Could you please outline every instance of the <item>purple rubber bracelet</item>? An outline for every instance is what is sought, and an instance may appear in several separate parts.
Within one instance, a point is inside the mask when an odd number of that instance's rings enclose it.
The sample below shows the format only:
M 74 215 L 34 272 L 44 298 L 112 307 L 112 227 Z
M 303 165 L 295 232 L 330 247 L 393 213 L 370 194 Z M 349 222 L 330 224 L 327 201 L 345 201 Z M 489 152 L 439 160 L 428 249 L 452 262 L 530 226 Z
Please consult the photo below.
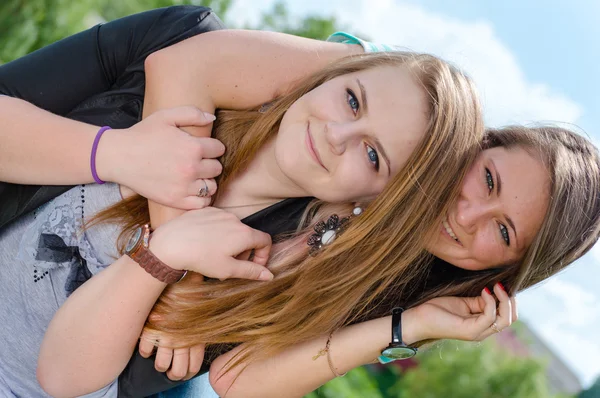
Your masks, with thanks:
M 94 140 L 91 152 L 91 157 L 90 162 L 91 172 L 94 179 L 97 184 L 104 184 L 106 181 L 101 180 L 98 175 L 96 169 L 96 155 L 98 146 L 100 139 L 104 132 L 112 128 L 108 126 L 102 126 L 99 130 Z

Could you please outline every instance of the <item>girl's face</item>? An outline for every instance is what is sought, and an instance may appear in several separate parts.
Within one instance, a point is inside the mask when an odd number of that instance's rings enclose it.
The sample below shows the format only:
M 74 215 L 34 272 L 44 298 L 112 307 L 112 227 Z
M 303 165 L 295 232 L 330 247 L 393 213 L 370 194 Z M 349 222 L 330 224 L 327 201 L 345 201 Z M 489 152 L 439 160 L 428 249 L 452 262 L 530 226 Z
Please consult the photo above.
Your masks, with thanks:
M 412 80 L 409 72 L 400 67 L 385 66 L 337 77 L 325 83 L 303 96 L 290 107 L 283 118 L 274 145 L 276 162 L 281 171 L 301 193 L 330 202 L 369 201 L 381 192 L 390 179 L 405 165 L 407 159 L 424 135 L 428 121 L 428 107 L 424 90 Z
M 550 180 L 549 174 L 539 158 L 521 147 L 497 147 L 482 151 L 475 163 L 466 176 L 458 200 L 449 210 L 440 227 L 439 232 L 427 248 L 429 252 L 447 262 L 466 270 L 481 270 L 518 262 L 532 242 L 540 228 L 548 207 Z

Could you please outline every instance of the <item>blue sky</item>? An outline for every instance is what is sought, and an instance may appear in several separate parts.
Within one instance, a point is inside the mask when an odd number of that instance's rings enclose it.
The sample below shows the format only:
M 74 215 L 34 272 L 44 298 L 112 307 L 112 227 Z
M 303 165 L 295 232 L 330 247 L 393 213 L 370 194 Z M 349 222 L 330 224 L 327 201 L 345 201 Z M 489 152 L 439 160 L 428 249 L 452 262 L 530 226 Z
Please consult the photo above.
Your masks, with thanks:
M 450 2 L 445 0 L 288 0 L 287 4 L 294 15 L 300 16 L 308 14 L 334 15 L 352 33 L 361 33 L 374 40 L 437 54 L 459 65 L 473 77 L 480 89 L 488 123 L 492 125 L 538 121 L 557 121 L 571 123 L 584 130 L 596 143 L 600 143 L 600 74 L 597 67 L 600 63 L 600 19 L 600 2 L 585 0 L 560 1 L 556 0 L 496 1 L 459 0 Z M 519 296 L 520 315 L 571 367 L 586 386 L 600 374 L 600 344 L 597 339 L 600 325 L 600 245 L 568 270 L 547 282 Z M 240 25 L 258 20 L 260 12 L 269 10 L 274 0 L 236 0 L 229 19 Z

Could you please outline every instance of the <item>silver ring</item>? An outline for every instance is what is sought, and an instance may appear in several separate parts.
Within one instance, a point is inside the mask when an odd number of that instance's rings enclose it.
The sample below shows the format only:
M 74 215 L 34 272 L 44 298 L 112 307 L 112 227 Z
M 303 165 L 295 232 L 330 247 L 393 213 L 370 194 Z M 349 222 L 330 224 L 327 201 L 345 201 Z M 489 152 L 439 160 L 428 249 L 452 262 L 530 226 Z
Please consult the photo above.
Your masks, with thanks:
M 498 327 L 497 323 L 495 322 L 489 327 L 496 333 L 500 333 L 501 331 Z
M 204 184 L 204 187 L 202 187 L 198 190 L 197 195 L 197 196 L 201 198 L 209 196 L 209 189 L 207 184 L 205 180 L 203 178 L 202 180 Z

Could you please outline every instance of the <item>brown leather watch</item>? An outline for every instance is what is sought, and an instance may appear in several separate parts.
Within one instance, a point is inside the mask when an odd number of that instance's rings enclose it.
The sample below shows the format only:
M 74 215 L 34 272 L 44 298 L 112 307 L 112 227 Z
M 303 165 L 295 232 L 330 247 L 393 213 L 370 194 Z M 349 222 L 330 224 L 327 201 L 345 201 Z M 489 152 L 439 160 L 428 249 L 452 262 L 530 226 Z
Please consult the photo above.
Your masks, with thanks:
M 187 270 L 177 270 L 170 267 L 158 259 L 148 248 L 151 233 L 149 225 L 147 224 L 142 227 L 138 228 L 128 242 L 125 249 L 126 254 L 142 267 L 146 271 L 154 277 L 164 283 L 171 284 L 178 282 L 184 278 L 187 273 Z

